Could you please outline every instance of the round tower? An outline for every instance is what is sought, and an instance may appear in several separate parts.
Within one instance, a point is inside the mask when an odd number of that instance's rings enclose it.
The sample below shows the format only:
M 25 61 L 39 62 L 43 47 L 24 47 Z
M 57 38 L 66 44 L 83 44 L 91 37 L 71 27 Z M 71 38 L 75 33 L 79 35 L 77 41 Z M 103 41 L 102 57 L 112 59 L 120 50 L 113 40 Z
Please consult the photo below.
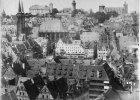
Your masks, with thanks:
M 124 13 L 127 14 L 128 12 L 128 3 L 127 5 L 126 0 L 123 5 L 124 7 Z
M 72 9 L 73 11 L 76 10 L 76 4 L 75 0 L 73 0 L 72 5 Z
M 52 13 L 53 7 L 53 3 L 50 3 L 49 5 L 50 13 Z

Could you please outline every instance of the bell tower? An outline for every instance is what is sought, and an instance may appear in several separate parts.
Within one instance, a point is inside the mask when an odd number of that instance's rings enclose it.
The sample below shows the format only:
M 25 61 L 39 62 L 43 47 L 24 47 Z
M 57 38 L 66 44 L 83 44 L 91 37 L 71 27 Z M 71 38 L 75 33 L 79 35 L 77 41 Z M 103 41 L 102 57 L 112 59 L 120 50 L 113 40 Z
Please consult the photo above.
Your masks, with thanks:
M 20 33 L 21 34 L 25 33 L 24 32 L 25 24 L 25 18 L 23 6 L 23 3 L 19 1 L 18 13 L 16 14 L 17 18 L 17 40 L 19 40 Z

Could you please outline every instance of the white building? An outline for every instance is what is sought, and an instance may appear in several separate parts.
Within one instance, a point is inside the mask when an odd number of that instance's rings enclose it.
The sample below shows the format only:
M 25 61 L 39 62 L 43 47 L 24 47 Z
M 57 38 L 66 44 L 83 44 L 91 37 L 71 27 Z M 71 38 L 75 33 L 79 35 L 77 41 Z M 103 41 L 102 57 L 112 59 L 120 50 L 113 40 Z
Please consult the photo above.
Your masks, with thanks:
M 80 41 L 76 40 L 74 41 L 70 44 L 65 43 L 61 40 L 63 39 L 59 39 L 59 40 L 56 45 L 56 49 L 55 50 L 56 54 L 61 54 L 62 51 L 66 53 L 64 54 L 68 57 L 71 57 L 78 58 L 78 56 L 84 56 L 85 54 L 84 48 L 79 44 L 81 44 Z
M 103 48 L 97 50 L 97 58 L 100 59 L 106 60 L 106 59 L 108 52 L 105 47 L 101 47 Z
M 33 5 L 29 8 L 29 12 L 34 15 L 41 14 L 39 15 L 50 13 L 50 10 L 48 6 L 38 5 Z

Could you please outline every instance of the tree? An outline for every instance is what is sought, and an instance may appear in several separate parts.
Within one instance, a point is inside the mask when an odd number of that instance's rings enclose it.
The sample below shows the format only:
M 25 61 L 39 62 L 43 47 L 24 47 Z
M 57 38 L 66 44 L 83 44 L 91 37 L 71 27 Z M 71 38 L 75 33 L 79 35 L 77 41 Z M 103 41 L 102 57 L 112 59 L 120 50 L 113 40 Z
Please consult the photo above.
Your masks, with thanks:
M 53 8 L 52 11 L 51 15 L 54 16 L 55 14 L 59 12 L 57 8 Z
M 106 19 L 106 14 L 103 12 L 96 12 L 94 15 L 95 18 L 99 20 L 98 21 L 99 23 L 103 23 Z

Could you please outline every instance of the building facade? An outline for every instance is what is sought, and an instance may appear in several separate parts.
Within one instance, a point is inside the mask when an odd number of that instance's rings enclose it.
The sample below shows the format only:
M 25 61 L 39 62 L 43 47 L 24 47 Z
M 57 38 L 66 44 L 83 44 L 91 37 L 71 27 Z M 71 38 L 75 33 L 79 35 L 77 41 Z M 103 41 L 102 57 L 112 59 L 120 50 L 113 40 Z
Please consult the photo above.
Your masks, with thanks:
M 107 13 L 108 12 L 115 11 L 119 14 L 127 14 L 128 12 L 128 4 L 125 2 L 123 5 L 123 7 L 106 7 L 103 5 L 99 6 L 99 12 L 103 12 Z
M 76 57 L 77 59 L 77 57 L 82 55 L 83 57 L 85 54 L 84 48 L 78 43 L 80 42 L 76 43 L 74 42 L 70 44 L 68 44 L 64 43 L 61 39 L 57 42 L 55 52 L 59 54 L 62 52 L 64 52 L 67 57 Z M 76 42 L 77 42 L 77 41 L 76 40 Z
M 106 59 L 108 52 L 104 46 L 103 48 L 99 49 L 97 49 L 97 58 L 99 59 L 106 60 Z
M 24 100 L 22 99 L 29 100 L 30 100 L 30 99 L 24 86 L 23 82 L 27 81 L 27 80 L 31 78 L 24 77 L 20 77 L 17 85 L 18 88 L 16 93 L 18 100 Z
M 37 15 L 37 14 L 41 15 L 45 14 L 43 15 L 50 13 L 50 8 L 48 6 L 38 5 L 33 5 L 29 8 L 29 12 L 33 15 Z M 51 9 L 52 9 L 52 8 L 51 7 Z
M 53 3 L 50 3 L 49 6 L 45 5 L 46 6 L 42 5 L 33 5 L 29 8 L 29 12 L 33 15 L 43 15 L 47 14 L 52 13 L 53 9 Z

